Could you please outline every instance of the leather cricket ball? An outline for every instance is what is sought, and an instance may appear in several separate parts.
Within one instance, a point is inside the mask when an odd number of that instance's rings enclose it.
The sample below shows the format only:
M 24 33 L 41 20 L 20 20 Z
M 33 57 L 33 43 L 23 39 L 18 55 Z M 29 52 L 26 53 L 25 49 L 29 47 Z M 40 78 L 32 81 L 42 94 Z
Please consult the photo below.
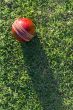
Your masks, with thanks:
M 16 19 L 12 25 L 12 32 L 16 39 L 21 42 L 28 42 L 29 41 L 34 37 L 35 33 L 35 25 L 31 19 L 27 18 L 18 18 L 17 21 Z

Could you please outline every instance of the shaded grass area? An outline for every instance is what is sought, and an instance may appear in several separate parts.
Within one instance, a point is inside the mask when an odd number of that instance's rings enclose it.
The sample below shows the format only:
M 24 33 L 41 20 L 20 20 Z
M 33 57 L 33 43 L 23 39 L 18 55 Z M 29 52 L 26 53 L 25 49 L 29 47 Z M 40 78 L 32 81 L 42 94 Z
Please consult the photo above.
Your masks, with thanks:
M 36 0 L 26 0 L 28 1 L 19 0 L 13 1 L 15 0 L 1 0 L 0 24 L 1 28 L 0 35 L 0 104 L 1 110 L 54 110 L 72 110 L 73 108 L 73 0 L 40 0 L 42 1 Z M 21 43 L 17 42 L 13 37 L 12 39 L 11 30 L 11 26 L 14 20 L 19 17 L 27 17 L 32 18 L 34 22 L 36 25 L 36 32 L 39 32 L 38 33 L 32 41 L 28 43 Z
M 43 46 L 40 42 L 40 40 L 37 35 L 36 37 L 32 42 L 24 44 L 25 43 L 21 44 L 23 51 L 24 56 L 24 60 L 26 64 L 28 73 L 31 78 L 33 85 L 33 86 L 35 90 L 38 95 L 40 101 L 43 108 L 43 110 L 59 110 L 57 109 L 61 110 L 64 109 L 62 103 L 62 97 L 61 99 L 62 94 L 59 92 L 58 87 L 58 83 L 56 79 L 54 79 L 54 77 L 51 68 L 50 70 L 49 59 L 45 53 L 44 49 L 43 51 Z

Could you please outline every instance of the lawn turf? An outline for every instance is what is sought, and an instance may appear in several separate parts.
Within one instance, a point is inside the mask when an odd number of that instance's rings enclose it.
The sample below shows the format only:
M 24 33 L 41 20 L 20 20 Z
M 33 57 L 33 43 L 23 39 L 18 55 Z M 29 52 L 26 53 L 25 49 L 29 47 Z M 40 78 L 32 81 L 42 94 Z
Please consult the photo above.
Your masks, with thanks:
M 0 16 L 0 66 L 0 110 L 73 110 L 73 0 L 1 0 L 0 3 L 1 7 Z M 31 42 L 27 43 L 21 43 L 15 40 L 12 35 L 11 32 L 11 26 L 15 19 L 21 17 L 27 17 L 33 19 L 34 22 L 36 26 L 36 33 L 35 37 Z

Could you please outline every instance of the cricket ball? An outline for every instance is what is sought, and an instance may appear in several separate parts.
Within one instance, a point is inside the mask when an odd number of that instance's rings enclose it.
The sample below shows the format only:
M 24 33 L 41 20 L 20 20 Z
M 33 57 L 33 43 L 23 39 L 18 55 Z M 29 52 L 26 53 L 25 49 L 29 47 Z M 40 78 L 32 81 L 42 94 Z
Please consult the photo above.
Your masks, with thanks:
M 21 42 L 28 42 L 29 41 L 34 37 L 35 33 L 35 25 L 31 19 L 27 18 L 18 18 L 17 21 L 16 19 L 12 25 L 12 32 L 16 39 Z

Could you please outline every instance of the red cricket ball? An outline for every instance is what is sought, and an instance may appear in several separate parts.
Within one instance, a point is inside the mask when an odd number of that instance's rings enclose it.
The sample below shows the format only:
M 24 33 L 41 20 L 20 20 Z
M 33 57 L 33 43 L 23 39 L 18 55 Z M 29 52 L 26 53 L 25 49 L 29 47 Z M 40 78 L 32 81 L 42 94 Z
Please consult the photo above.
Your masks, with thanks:
M 20 18 L 16 20 L 15 20 L 13 24 L 12 25 L 12 32 L 16 39 L 21 42 L 28 42 L 29 41 L 34 37 L 35 33 L 35 26 L 31 19 L 27 18 Z

